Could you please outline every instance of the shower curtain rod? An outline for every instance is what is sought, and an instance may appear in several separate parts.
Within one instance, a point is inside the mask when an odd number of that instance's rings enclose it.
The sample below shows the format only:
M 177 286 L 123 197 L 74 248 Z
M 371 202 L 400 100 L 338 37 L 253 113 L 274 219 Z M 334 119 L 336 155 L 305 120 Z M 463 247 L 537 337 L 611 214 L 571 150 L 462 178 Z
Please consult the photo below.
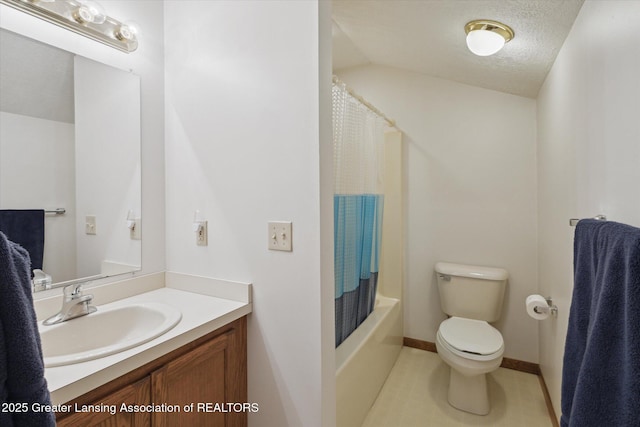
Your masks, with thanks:
M 338 84 L 343 84 L 347 92 L 350 95 L 371 111 L 385 120 L 390 127 L 395 127 L 395 120 L 389 118 L 383 113 L 355 92 L 336 76 L 334 74 L 333 79 L 333 83 Z

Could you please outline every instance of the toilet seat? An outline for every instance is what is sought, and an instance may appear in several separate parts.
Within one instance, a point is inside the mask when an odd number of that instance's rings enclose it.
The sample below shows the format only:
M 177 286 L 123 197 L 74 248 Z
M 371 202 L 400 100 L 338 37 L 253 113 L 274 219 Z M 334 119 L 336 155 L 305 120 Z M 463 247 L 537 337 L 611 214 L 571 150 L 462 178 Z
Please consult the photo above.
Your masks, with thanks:
M 499 331 L 484 321 L 455 317 L 451 317 L 441 323 L 438 332 L 442 343 L 453 353 L 461 357 L 477 360 L 489 360 L 501 356 L 504 350 L 504 343 L 503 338 Z

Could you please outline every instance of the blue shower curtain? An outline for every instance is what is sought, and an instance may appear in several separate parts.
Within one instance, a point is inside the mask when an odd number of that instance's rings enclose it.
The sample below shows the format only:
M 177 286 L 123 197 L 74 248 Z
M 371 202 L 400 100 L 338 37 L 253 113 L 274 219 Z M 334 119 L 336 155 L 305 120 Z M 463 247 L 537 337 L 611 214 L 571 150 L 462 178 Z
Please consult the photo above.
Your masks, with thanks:
M 335 310 L 336 326 L 335 331 L 336 347 L 342 343 L 367 317 L 373 311 L 377 287 L 378 272 L 382 227 L 382 219 L 384 199 L 383 195 L 373 194 L 343 195 L 337 193 L 334 197 L 335 287 Z
M 332 90 L 332 110 L 334 158 L 334 208 L 335 322 L 335 339 L 337 347 L 362 323 L 373 310 L 376 296 L 382 230 L 384 162 L 384 121 L 352 95 L 345 84 L 335 78 Z

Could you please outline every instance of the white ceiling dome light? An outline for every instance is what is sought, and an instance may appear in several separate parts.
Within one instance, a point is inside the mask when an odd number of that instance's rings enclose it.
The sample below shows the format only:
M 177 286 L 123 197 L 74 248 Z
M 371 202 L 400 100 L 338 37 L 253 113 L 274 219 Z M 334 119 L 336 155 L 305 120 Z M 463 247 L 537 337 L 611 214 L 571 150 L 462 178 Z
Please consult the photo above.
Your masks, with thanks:
M 479 56 L 488 56 L 497 53 L 509 41 L 514 37 L 514 31 L 508 26 L 497 21 L 485 20 L 475 20 L 465 24 L 465 31 L 467 35 L 466 41 L 469 49 L 475 54 Z

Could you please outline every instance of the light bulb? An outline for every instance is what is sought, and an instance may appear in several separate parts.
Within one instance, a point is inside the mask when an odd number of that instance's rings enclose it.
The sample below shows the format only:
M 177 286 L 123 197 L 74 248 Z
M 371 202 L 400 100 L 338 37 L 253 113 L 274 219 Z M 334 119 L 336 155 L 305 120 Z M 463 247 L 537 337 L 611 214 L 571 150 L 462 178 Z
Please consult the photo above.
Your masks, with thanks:
M 103 24 L 106 20 L 106 12 L 104 8 L 96 2 L 89 0 L 84 1 L 80 2 L 80 6 L 73 12 L 73 17 L 78 23 L 85 24 L 89 23 L 98 24 Z
M 81 2 L 90 12 L 93 18 L 91 22 L 96 24 L 100 24 L 105 22 L 107 16 L 106 11 L 100 4 L 95 1 L 89 0 L 85 0 Z
M 139 25 L 132 21 L 128 21 L 120 25 L 115 34 L 116 38 L 120 40 L 125 40 L 130 41 L 137 40 L 139 33 Z
M 475 30 L 468 33 L 466 40 L 468 48 L 475 54 L 479 56 L 488 56 L 496 53 L 504 47 L 505 43 L 505 38 L 498 33 L 486 30 Z

